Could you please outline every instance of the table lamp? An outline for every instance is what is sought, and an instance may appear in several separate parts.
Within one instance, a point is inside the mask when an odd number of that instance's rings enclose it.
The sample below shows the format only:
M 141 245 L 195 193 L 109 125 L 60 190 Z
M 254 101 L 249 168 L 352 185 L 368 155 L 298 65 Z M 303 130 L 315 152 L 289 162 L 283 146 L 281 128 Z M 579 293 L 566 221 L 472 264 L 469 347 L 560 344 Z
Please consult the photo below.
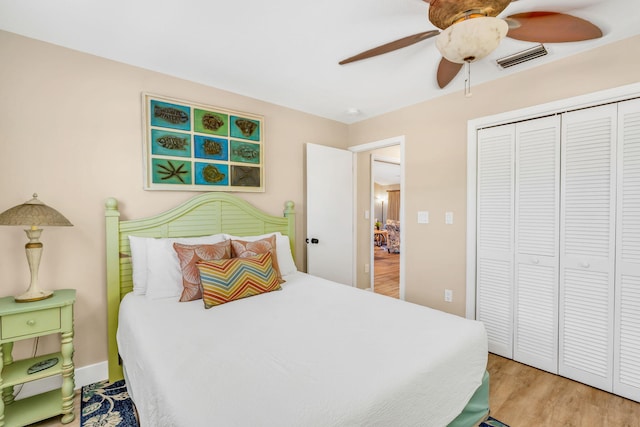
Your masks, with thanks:
M 28 290 L 21 295 L 15 297 L 16 302 L 28 302 L 41 300 L 52 296 L 54 292 L 40 289 L 38 283 L 38 272 L 43 246 L 43 244 L 38 240 L 43 230 L 37 226 L 72 226 L 72 224 L 61 214 L 56 210 L 46 205 L 37 199 L 37 194 L 33 194 L 33 198 L 25 203 L 9 209 L 0 214 L 0 225 L 26 225 L 31 227 L 25 231 L 30 241 L 25 245 L 26 254 L 31 274 L 31 281 Z

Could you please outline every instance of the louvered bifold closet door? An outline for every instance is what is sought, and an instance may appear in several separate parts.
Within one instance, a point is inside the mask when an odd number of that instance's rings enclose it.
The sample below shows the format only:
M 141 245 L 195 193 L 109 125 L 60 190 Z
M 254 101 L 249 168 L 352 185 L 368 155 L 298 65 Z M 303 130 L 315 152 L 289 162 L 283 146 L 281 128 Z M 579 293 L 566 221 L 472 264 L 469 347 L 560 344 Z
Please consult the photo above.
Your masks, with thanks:
M 560 270 L 559 343 L 559 374 L 608 391 L 612 390 L 613 364 L 614 278 L 615 250 L 615 155 L 617 125 L 617 106 L 613 104 L 563 114 L 562 121 L 561 186 Z
M 558 276 L 559 226 L 560 116 L 553 116 L 516 124 L 516 144 L 515 230 L 514 359 L 527 364 L 557 374 L 558 364 Z
M 478 158 L 477 179 L 477 261 L 476 283 L 477 301 L 476 312 L 477 319 L 484 323 L 488 337 L 489 351 L 508 358 L 513 358 L 513 278 L 514 174 L 514 161 L 515 125 L 478 130 L 477 153 Z
M 618 118 L 619 122 L 618 133 L 618 177 L 617 222 L 616 281 L 616 307 L 614 357 L 614 393 L 640 401 L 640 100 L 633 100 L 619 103 Z

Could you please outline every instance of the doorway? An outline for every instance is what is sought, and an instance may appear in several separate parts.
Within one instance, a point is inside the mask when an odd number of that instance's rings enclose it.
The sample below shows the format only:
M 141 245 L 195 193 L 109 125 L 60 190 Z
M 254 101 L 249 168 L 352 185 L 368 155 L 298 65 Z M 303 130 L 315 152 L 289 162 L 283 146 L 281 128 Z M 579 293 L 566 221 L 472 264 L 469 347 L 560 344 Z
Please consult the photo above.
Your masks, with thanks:
M 372 210 L 374 217 L 373 262 L 372 289 L 376 293 L 399 299 L 400 269 L 400 226 L 401 162 L 399 145 L 373 151 L 371 157 L 371 180 L 373 184 L 372 196 L 374 209 Z
M 376 207 L 374 196 L 374 187 L 371 160 L 374 156 L 399 159 L 400 171 L 400 187 L 404 189 L 404 148 L 405 139 L 403 135 L 350 147 L 351 152 L 366 154 L 369 172 L 358 177 L 365 180 L 356 185 L 361 192 L 367 191 L 366 201 L 362 198 L 360 203 L 365 203 L 364 217 L 367 221 L 368 227 L 357 227 L 357 237 L 359 246 L 358 253 L 367 256 L 358 259 L 364 263 L 364 272 L 368 278 L 360 287 L 366 287 L 370 290 L 375 290 L 374 273 L 375 275 L 374 255 L 378 252 L 374 250 Z M 405 300 L 405 272 L 404 229 L 400 227 L 399 253 L 395 254 L 399 268 L 398 299 Z M 400 199 L 399 218 L 401 224 L 404 217 L 404 192 L 400 191 Z M 385 213 L 385 223 L 388 215 Z M 382 219 L 381 213 L 378 218 Z M 394 154 L 389 154 L 389 150 Z M 381 207 L 377 207 L 379 212 Z

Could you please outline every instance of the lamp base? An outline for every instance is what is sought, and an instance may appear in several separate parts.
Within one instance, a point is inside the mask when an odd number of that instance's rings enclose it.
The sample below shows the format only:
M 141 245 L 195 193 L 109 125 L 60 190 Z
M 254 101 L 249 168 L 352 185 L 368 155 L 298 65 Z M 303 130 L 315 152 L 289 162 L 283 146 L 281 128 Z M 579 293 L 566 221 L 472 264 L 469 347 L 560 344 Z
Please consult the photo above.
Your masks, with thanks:
M 15 301 L 21 303 L 26 302 L 30 302 L 42 300 L 53 296 L 53 291 L 37 289 L 35 290 L 30 290 L 18 296 L 14 297 Z

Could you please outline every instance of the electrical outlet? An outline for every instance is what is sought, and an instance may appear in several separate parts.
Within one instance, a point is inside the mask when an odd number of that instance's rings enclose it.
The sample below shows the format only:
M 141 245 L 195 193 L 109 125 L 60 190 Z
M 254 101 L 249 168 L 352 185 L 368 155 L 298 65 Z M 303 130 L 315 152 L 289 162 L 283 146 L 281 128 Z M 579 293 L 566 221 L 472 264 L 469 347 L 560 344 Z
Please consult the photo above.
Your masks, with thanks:
M 445 289 L 444 294 L 444 301 L 447 302 L 452 302 L 453 298 L 453 291 L 448 289 Z
M 370 269 L 370 265 L 369 264 L 365 264 L 364 267 L 364 271 L 365 273 L 369 273 Z

